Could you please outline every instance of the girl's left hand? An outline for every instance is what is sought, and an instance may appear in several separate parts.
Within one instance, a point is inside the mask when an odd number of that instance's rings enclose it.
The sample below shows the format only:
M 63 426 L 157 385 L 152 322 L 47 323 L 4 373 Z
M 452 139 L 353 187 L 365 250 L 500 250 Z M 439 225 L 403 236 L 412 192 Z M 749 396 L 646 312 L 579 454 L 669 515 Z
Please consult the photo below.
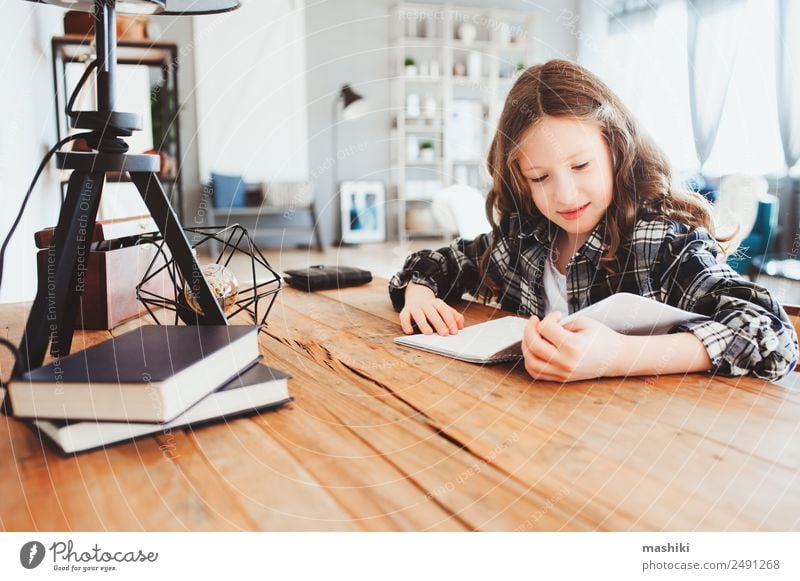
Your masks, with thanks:
M 560 324 L 561 314 L 554 311 L 540 321 L 533 315 L 525 328 L 522 344 L 526 370 L 535 379 L 563 382 L 590 379 L 605 376 L 618 375 L 617 364 L 624 356 L 624 348 L 625 336 L 614 331 L 601 323 L 585 317 L 580 317 L 564 326 Z

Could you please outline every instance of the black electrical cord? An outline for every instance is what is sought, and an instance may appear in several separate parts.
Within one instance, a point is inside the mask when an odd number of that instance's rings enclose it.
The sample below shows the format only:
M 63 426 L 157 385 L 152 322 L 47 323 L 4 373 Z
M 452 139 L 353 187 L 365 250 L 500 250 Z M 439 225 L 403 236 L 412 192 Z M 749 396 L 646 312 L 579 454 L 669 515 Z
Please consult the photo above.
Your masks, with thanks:
M 94 132 L 84 132 L 66 137 L 58 141 L 45 155 L 37 170 L 24 198 L 17 215 L 0 249 L 0 289 L 2 284 L 5 256 L 8 245 L 24 214 L 27 204 L 39 178 L 53 154 L 66 144 L 80 138 L 85 138 L 93 136 Z M 75 88 L 66 107 L 66 113 L 70 116 L 74 115 L 72 108 L 77 97 L 88 79 L 90 74 L 97 67 L 97 61 L 93 60 L 87 67 Z M 10 348 L 15 358 L 15 367 L 20 355 L 18 348 L 8 340 L 0 338 L 0 345 Z M 5 385 L 0 376 L 0 386 Z
M 0 344 L 6 347 L 14 354 L 15 360 L 19 359 L 21 355 L 17 346 L 10 341 L 4 338 L 0 338 Z M 8 384 L 4 382 L 0 376 L 0 387 L 4 387 Z
M 47 152 L 39 166 L 24 198 L 21 206 L 15 220 L 0 249 L 0 288 L 2 288 L 3 269 L 6 249 L 13 235 L 21 220 L 30 197 L 37 182 L 40 176 L 53 154 L 68 142 L 84 137 L 90 133 L 86 132 L 72 135 L 62 139 Z
M 95 131 L 86 136 L 86 142 L 93 149 L 107 152 L 123 154 L 127 152 L 129 148 L 128 144 L 114 134 L 115 127 L 109 125 L 110 132 L 102 131 Z M 91 74 L 98 65 L 96 58 L 88 64 L 77 84 L 76 89 L 71 96 L 66 107 L 66 115 L 76 121 L 82 112 L 80 111 L 75 111 L 74 106 L 81 89 Z
M 66 114 L 70 117 L 74 117 L 76 114 L 73 108 L 80 91 L 91 73 L 97 66 L 97 59 L 91 61 L 83 73 L 74 90 L 66 106 Z

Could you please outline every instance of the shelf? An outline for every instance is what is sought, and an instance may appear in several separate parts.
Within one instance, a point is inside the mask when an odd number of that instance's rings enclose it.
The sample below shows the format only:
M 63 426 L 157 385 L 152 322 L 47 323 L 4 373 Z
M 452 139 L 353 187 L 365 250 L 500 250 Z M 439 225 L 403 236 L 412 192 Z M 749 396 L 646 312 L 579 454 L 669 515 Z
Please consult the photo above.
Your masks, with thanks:
M 419 122 L 421 121 L 431 121 L 438 122 L 441 127 L 441 115 L 438 115 L 434 117 L 403 117 L 406 127 L 411 126 L 429 126 Z
M 406 82 L 410 83 L 431 84 L 435 84 L 440 83 L 443 79 L 442 75 L 438 77 L 426 76 L 416 76 L 402 75 L 402 77 Z
M 441 238 L 447 234 L 440 229 L 433 230 L 434 217 L 431 211 L 432 193 L 453 184 L 457 175 L 466 183 L 485 185 L 485 157 L 482 153 L 488 146 L 488 134 L 498 121 L 506 95 L 518 76 L 515 72 L 518 63 L 533 64 L 538 63 L 539 44 L 533 40 L 540 37 L 541 10 L 499 10 L 493 7 L 464 7 L 457 4 L 401 3 L 394 6 L 391 32 L 393 67 L 399 74 L 392 85 L 392 106 L 394 127 L 391 136 L 392 184 L 396 189 L 399 203 L 406 204 L 413 213 L 397 212 L 397 230 L 399 238 Z M 437 100 L 436 118 L 433 122 L 421 116 L 410 118 L 406 115 L 407 96 L 417 94 L 422 102 L 426 93 Z M 409 160 L 405 154 L 415 152 L 414 141 L 434 141 L 435 161 Z M 414 58 L 418 73 L 426 73 L 425 60 L 437 60 L 440 76 L 405 76 L 405 58 Z M 474 78 L 453 75 L 454 69 L 466 72 L 474 53 L 481 55 L 481 75 Z M 476 27 L 473 42 L 464 42 L 459 36 L 459 25 L 472 22 Z M 405 186 L 408 182 L 422 181 L 426 178 L 440 183 L 435 190 Z M 409 14 L 428 21 L 417 25 L 409 21 Z M 459 110 L 454 105 L 465 100 L 473 102 Z M 453 154 L 468 158 L 458 162 L 452 158 Z M 470 119 L 454 116 L 460 110 Z M 416 32 L 427 36 L 412 36 Z
M 516 43 L 502 44 L 498 43 L 496 46 L 498 51 L 505 52 L 510 52 L 523 53 L 529 50 L 528 43 Z
M 458 86 L 471 86 L 478 87 L 485 86 L 491 80 L 487 77 L 482 77 L 478 79 L 472 79 L 468 77 L 453 76 L 452 79 L 453 85 Z
M 117 44 L 117 60 L 119 64 L 139 64 L 155 66 L 173 61 L 177 52 L 177 44 L 173 42 L 149 40 L 139 41 L 128 41 L 120 40 Z M 89 43 L 94 40 L 94 36 L 72 35 L 53 37 L 54 43 L 58 48 L 62 59 L 66 61 L 79 61 L 94 55 L 94 51 Z
M 441 48 L 443 40 L 442 38 L 434 37 L 405 37 L 400 40 L 399 46 L 406 48 Z
M 465 43 L 458 39 L 452 38 L 454 39 L 449 39 L 449 46 L 456 50 L 478 50 L 491 48 L 493 44 L 491 40 L 476 40 L 470 43 Z
M 436 167 L 441 165 L 442 161 L 440 160 L 431 162 L 421 161 L 415 161 L 407 160 L 405 166 L 408 167 L 418 167 L 422 168 L 427 167 Z
M 488 86 L 492 80 L 490 77 L 482 77 L 478 80 L 473 80 L 466 77 L 459 77 L 453 76 L 451 78 L 453 86 L 462 87 L 482 88 Z M 495 77 L 498 85 L 512 84 L 519 77 L 515 76 L 513 77 Z
M 424 125 L 416 125 L 406 124 L 405 129 L 406 133 L 439 133 L 443 131 L 443 127 L 441 124 L 437 125 L 432 125 L 428 126 Z

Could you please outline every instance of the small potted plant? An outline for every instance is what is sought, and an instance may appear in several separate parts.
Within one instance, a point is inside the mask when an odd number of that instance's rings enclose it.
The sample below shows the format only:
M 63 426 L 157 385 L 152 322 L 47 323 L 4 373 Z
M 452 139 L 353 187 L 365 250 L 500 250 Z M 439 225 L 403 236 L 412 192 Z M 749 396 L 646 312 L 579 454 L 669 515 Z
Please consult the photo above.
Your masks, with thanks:
M 417 75 L 417 68 L 415 59 L 411 57 L 406 57 L 404 63 L 406 76 L 413 77 Z
M 434 145 L 432 141 L 424 141 L 419 144 L 420 153 L 420 157 L 421 161 L 428 162 L 433 162 L 435 158 Z

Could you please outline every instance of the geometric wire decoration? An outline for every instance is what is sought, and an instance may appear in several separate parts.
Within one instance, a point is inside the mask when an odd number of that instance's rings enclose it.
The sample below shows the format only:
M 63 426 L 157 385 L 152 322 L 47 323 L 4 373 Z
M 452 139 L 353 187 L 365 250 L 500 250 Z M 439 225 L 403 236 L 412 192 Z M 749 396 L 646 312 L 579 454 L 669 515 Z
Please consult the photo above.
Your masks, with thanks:
M 281 278 L 254 244 L 246 229 L 237 224 L 223 228 L 211 227 L 183 228 L 195 254 L 206 249 L 205 254 L 210 255 L 212 246 L 222 247 L 213 262 L 201 268 L 229 320 L 243 311 L 249 312 L 255 324 L 263 326 L 281 287 Z M 164 317 L 158 318 L 154 311 L 159 308 L 174 312 L 174 325 L 181 321 L 188 325 L 202 324 L 204 320 L 203 314 L 169 252 L 163 240 L 159 236 L 152 238 L 142 238 L 141 242 L 156 245 L 157 251 L 136 291 L 137 297 L 157 324 L 162 324 Z M 250 265 L 246 287 L 234 279 L 214 281 L 211 276 L 233 277 L 227 270 L 232 261 L 243 256 L 249 258 Z M 220 295 L 222 287 L 233 294 Z

